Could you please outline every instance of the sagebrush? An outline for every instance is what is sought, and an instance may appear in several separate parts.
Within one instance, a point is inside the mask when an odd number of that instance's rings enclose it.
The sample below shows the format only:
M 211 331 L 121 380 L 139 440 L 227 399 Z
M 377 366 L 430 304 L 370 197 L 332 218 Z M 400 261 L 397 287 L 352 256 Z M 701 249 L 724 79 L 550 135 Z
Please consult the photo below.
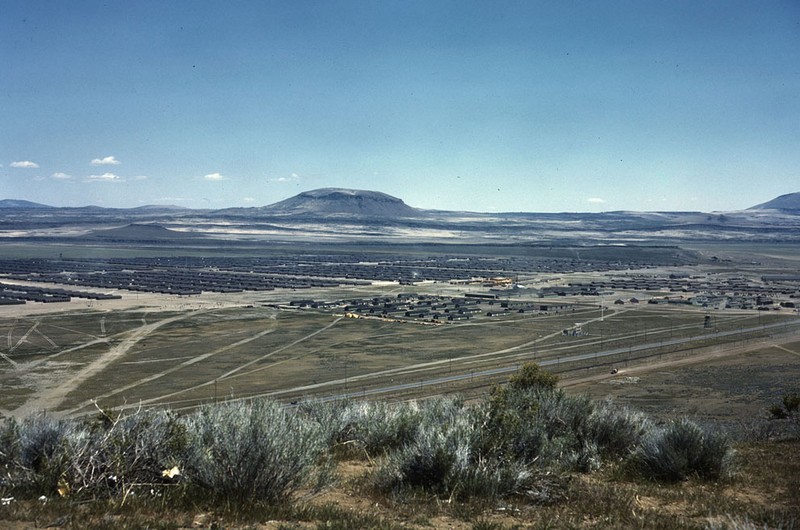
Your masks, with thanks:
M 659 481 L 675 481 L 693 477 L 715 480 L 729 473 L 733 451 L 728 437 L 684 419 L 658 427 L 644 415 L 611 401 L 595 402 L 581 396 L 570 396 L 556 386 L 557 378 L 533 365 L 527 365 L 504 387 L 497 387 L 487 398 L 471 404 L 455 396 L 393 404 L 367 401 L 307 402 L 288 408 L 271 400 L 240 401 L 206 405 L 186 416 L 167 410 L 140 410 L 121 417 L 105 412 L 87 420 L 63 420 L 36 414 L 22 420 L 6 419 L 0 426 L 0 489 L 4 494 L 66 496 L 77 498 L 123 498 L 141 489 L 152 493 L 171 487 L 171 493 L 227 503 L 284 503 L 303 488 L 322 486 L 330 479 L 331 460 L 343 457 L 366 457 L 377 464 L 371 482 L 378 491 L 422 491 L 432 495 L 453 498 L 497 498 L 521 494 L 545 503 L 554 501 L 562 478 L 572 473 L 589 473 L 613 461 L 643 477 Z

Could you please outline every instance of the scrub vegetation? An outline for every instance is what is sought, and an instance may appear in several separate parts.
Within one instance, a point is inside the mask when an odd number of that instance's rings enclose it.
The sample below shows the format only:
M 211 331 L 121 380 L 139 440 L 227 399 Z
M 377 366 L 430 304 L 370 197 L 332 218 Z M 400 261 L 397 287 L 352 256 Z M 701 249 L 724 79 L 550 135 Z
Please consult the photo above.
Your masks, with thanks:
M 299 528 L 309 522 L 330 528 L 393 528 L 402 520 L 416 527 L 432 526 L 442 510 L 476 528 L 505 528 L 509 521 L 484 518 L 499 506 L 540 507 L 538 515 L 573 510 L 558 527 L 569 527 L 578 512 L 608 516 L 611 526 L 696 527 L 692 521 L 654 518 L 654 514 L 632 504 L 640 495 L 676 496 L 684 485 L 689 493 L 734 485 L 740 472 L 731 437 L 684 418 L 661 424 L 623 405 L 568 395 L 557 387 L 557 377 L 530 363 L 484 399 L 473 403 L 454 396 L 392 404 L 366 401 L 305 402 L 289 407 L 263 400 L 208 404 L 184 416 L 167 410 L 142 410 L 117 418 L 101 410 L 90 420 L 61 420 L 37 414 L 22 420 L 6 419 L 0 426 L 0 489 L 5 505 L 0 510 L 0 520 L 25 519 L 33 508 L 69 512 L 73 525 L 101 528 L 112 512 L 118 527 L 154 526 L 154 514 L 166 511 L 171 516 L 158 518 L 162 527 L 182 528 L 188 513 L 209 512 L 241 527 L 269 519 L 281 519 L 285 528 Z M 395 511 L 394 518 L 310 501 L 340 487 Z M 718 503 L 707 508 L 716 515 L 706 522 L 725 528 L 728 521 L 789 524 L 796 515 L 741 512 L 731 504 Z M 363 467 L 363 472 L 348 477 L 336 472 L 344 462 Z M 637 520 L 636 511 L 650 515 Z M 796 487 L 785 494 L 797 496 Z M 409 505 L 422 506 L 409 513 Z

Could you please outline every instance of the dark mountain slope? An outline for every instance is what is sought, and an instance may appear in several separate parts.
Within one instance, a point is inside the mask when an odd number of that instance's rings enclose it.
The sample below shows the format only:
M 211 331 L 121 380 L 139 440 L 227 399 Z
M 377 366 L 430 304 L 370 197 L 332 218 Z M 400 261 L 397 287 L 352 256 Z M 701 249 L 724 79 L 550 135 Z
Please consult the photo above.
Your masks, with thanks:
M 0 200 L 0 208 L 14 209 L 53 208 L 50 206 L 46 205 L 25 200 L 5 199 Z
M 791 193 L 783 195 L 764 203 L 749 208 L 749 210 L 759 210 L 768 209 L 785 210 L 800 211 L 800 192 Z
M 408 206 L 400 199 L 380 192 L 337 188 L 324 188 L 304 192 L 290 198 L 271 205 L 258 208 L 246 209 L 235 209 L 219 210 L 221 214 L 252 212 L 261 215 L 300 216 L 305 217 L 350 216 L 376 218 L 413 218 L 425 216 L 425 211 Z

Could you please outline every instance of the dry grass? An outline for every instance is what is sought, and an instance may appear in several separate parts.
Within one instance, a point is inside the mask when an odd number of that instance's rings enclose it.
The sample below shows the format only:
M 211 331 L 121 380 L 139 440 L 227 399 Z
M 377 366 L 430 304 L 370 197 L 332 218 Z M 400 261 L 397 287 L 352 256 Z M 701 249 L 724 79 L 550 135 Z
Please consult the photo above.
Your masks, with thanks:
M 579 472 L 560 466 L 547 467 L 527 488 L 500 495 L 456 495 L 448 488 L 439 489 L 426 483 L 397 488 L 379 487 L 379 480 L 392 458 L 392 452 L 377 457 L 375 446 L 372 451 L 338 450 L 345 440 L 361 440 L 365 432 L 346 427 L 343 439 L 335 435 L 341 428 L 334 425 L 330 436 L 325 436 L 332 444 L 336 479 L 320 490 L 313 484 L 290 488 L 291 493 L 262 499 L 260 495 L 207 495 L 192 487 L 192 479 L 170 485 L 130 485 L 124 495 L 78 494 L 60 498 L 52 487 L 37 490 L 13 489 L 0 478 L 0 496 L 5 498 L 0 509 L 0 528 L 18 529 L 51 526 L 70 528 L 151 528 L 162 529 L 203 528 L 267 529 L 288 528 L 445 528 L 470 529 L 551 528 L 641 528 L 654 529 L 792 528 L 800 518 L 800 440 L 796 437 L 742 442 L 736 447 L 735 472 L 711 480 L 694 474 L 676 482 L 659 482 L 632 472 L 625 454 L 612 452 L 593 473 Z M 450 426 L 465 412 L 458 401 L 446 400 L 418 409 L 420 425 L 438 422 Z M 345 411 L 319 404 L 308 409 L 322 413 L 317 422 Z M 209 409 L 225 415 L 235 410 L 251 410 L 236 406 Z M 375 412 L 360 420 L 348 413 L 347 422 L 372 422 Z M 111 433 L 131 422 L 126 420 L 107 427 Z M 538 401 L 543 410 L 554 407 L 541 395 Z M 565 418 L 566 409 L 555 407 L 558 417 Z M 275 421 L 262 422 L 265 428 L 274 429 Z M 355 445 L 370 448 L 366 438 Z M 236 444 L 220 441 L 226 448 Z M 36 498 L 44 490 L 48 497 Z M 155 466 L 156 475 L 163 463 Z M 214 425 L 224 421 L 216 417 Z
M 605 322 L 587 324 L 588 337 L 563 337 L 561 330 L 600 316 L 596 306 L 566 313 L 540 316 L 518 315 L 505 319 L 439 326 L 423 326 L 419 324 L 345 319 L 338 322 L 332 313 L 308 311 L 281 311 L 259 306 L 242 308 L 216 308 L 194 313 L 190 311 L 149 312 L 139 309 L 30 316 L 5 320 L 0 326 L 0 336 L 5 337 L 7 355 L 20 365 L 0 364 L 0 381 L 6 390 L 0 398 L 0 408 L 13 413 L 29 401 L 49 411 L 69 411 L 73 416 L 93 411 L 91 400 L 96 398 L 104 408 L 144 403 L 184 409 L 218 398 L 274 394 L 279 399 L 292 400 L 315 394 L 357 393 L 402 383 L 415 384 L 454 374 L 468 375 L 493 368 L 513 366 L 532 359 L 554 359 L 604 348 L 621 348 L 622 353 L 603 361 L 624 366 L 646 352 L 624 351 L 644 341 L 657 345 L 662 340 L 704 333 L 700 312 L 645 307 L 631 308 L 616 316 L 607 311 Z M 133 336 L 137 339 L 99 371 L 92 371 L 76 389 L 52 403 L 37 403 L 35 397 L 79 375 L 81 370 Z M 432 392 L 461 392 L 486 384 L 491 377 L 470 377 L 462 382 L 403 391 L 415 395 Z M 757 317 L 732 313 L 718 315 L 717 326 L 722 330 L 757 324 Z M 552 366 L 555 371 L 570 369 L 581 375 L 594 360 Z M 142 326 L 172 318 L 180 319 L 139 335 Z M 657 351 L 663 355 L 675 347 L 665 346 Z
M 99 501 L 80 504 L 54 498 L 45 504 L 35 500 L 16 501 L 0 508 L 0 528 L 17 530 L 42 527 L 56 523 L 58 527 L 79 529 L 141 528 L 164 529 L 201 528 L 272 529 L 285 528 L 407 528 L 430 529 L 594 528 L 691 529 L 721 528 L 795 528 L 800 520 L 800 440 L 785 442 L 760 442 L 737 446 L 739 469 L 734 477 L 726 481 L 710 482 L 693 479 L 670 485 L 627 479 L 612 465 L 593 475 L 578 474 L 567 477 L 563 498 L 550 504 L 533 503 L 523 498 L 513 498 L 500 502 L 474 501 L 458 503 L 419 492 L 398 496 L 377 495 L 368 485 L 374 468 L 367 460 L 347 460 L 338 463 L 339 481 L 335 486 L 316 496 L 301 496 L 287 505 L 241 507 L 231 510 L 208 504 L 187 502 L 168 496 L 130 498 L 124 505 L 116 501 Z

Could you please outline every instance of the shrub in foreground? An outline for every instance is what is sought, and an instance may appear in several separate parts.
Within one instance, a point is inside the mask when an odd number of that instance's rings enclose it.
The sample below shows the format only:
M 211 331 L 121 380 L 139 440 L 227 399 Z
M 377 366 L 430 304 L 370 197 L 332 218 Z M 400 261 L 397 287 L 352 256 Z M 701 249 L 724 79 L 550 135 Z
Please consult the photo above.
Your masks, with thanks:
M 89 431 L 74 422 L 50 418 L 44 415 L 32 415 L 18 423 L 12 420 L 6 420 L 3 437 L 10 443 L 3 449 L 8 485 L 13 489 L 30 491 L 35 494 L 50 494 L 55 492 L 61 484 L 65 483 L 65 478 L 73 468 L 75 454 L 80 454 L 88 442 Z M 12 441 L 11 436 L 17 437 Z
M 484 458 L 477 449 L 477 416 L 466 408 L 462 414 L 445 421 L 437 421 L 433 415 L 421 424 L 413 440 L 402 448 L 387 455 L 378 471 L 376 484 L 381 489 L 398 491 L 404 488 L 420 489 L 452 498 L 486 497 L 491 498 L 506 496 L 521 491 L 533 476 L 527 466 L 520 462 L 506 462 L 490 458 Z
M 369 454 L 373 455 L 396 449 L 403 446 L 411 440 L 419 424 L 419 408 L 415 402 L 408 403 L 392 404 L 384 402 L 373 402 L 363 401 L 350 403 L 341 412 L 337 420 L 339 428 L 336 438 L 339 443 L 355 443 Z
M 196 413 L 187 417 L 188 452 L 186 466 L 186 474 L 190 481 L 204 489 L 209 496 L 229 502 L 257 501 L 276 502 L 285 500 L 313 476 L 325 448 L 323 433 L 317 424 L 286 410 L 275 402 L 259 400 L 251 402 L 228 403 L 204 406 Z
M 637 472 L 650 479 L 668 481 L 678 481 L 694 476 L 705 479 L 717 479 L 729 473 L 733 451 L 728 437 L 722 434 L 709 431 L 686 419 L 681 419 L 670 423 L 663 427 L 652 431 L 645 436 L 641 444 L 632 455 L 630 463 Z
M 594 408 L 587 421 L 587 433 L 589 438 L 604 456 L 626 456 L 632 449 L 640 444 L 646 433 L 652 430 L 654 426 L 647 416 L 640 412 L 632 410 L 625 406 L 619 405 L 609 399 L 595 404 Z
M 3 470 L 5 487 L 38 495 L 56 494 L 80 498 L 102 498 L 128 491 L 137 484 L 161 484 L 164 470 L 176 466 L 180 469 L 185 448 L 185 429 L 174 412 L 154 411 L 137 411 L 129 416 L 113 418 L 104 414 L 92 421 L 77 421 L 51 418 L 43 415 L 32 415 L 20 421 L 6 420 L 0 430 L 0 466 Z
M 329 448 L 336 448 L 343 445 L 360 448 L 358 453 L 362 455 L 364 450 L 370 456 L 383 455 L 401 448 L 412 442 L 421 424 L 448 422 L 464 411 L 464 402 L 458 397 L 436 397 L 421 402 L 415 401 L 392 403 L 377 401 L 304 402 L 297 409 L 300 414 L 319 425 Z
M 459 398 L 447 397 L 393 404 L 382 402 L 305 403 L 288 409 L 273 401 L 233 402 L 207 405 L 184 417 L 169 411 L 138 411 L 127 416 L 112 417 L 104 413 L 91 421 L 68 421 L 39 416 L 0 422 L 0 490 L 48 496 L 57 492 L 77 498 L 108 498 L 174 481 L 162 477 L 165 471 L 180 469 L 183 488 L 172 490 L 177 496 L 196 491 L 208 498 L 227 503 L 257 502 L 281 503 L 313 479 L 320 485 L 330 471 L 331 457 L 339 447 L 358 447 L 358 455 L 380 455 L 380 465 L 373 479 L 380 490 L 394 492 L 417 489 L 451 498 L 496 498 L 521 493 L 547 503 L 567 471 L 593 472 L 607 458 L 627 458 L 627 466 L 639 475 L 659 481 L 677 481 L 692 476 L 713 480 L 728 473 L 732 452 L 729 439 L 683 419 L 657 428 L 643 415 L 608 401 L 598 403 L 581 396 L 571 396 L 556 387 L 556 378 L 528 364 L 506 387 L 495 389 L 486 401 L 469 405 Z
M 789 414 L 792 414 L 800 411 L 800 395 L 796 392 L 791 392 L 784 395 L 782 399 L 782 403 L 784 407 Z
M 562 391 L 548 386 L 534 385 L 530 386 L 509 386 L 493 393 L 484 408 L 485 417 L 479 437 L 480 450 L 485 456 L 510 461 L 518 461 L 545 470 L 560 471 L 573 469 L 588 470 L 596 468 L 599 462 L 597 446 L 589 437 L 587 422 L 593 410 L 593 403 L 583 396 L 569 396 Z
M 73 464 L 69 479 L 73 493 L 90 493 L 94 496 L 110 496 L 140 485 L 159 485 L 162 481 L 164 471 L 174 467 L 181 470 L 187 447 L 186 428 L 177 414 L 171 410 L 138 410 L 130 415 L 113 418 L 104 413 L 90 425 L 90 436 L 87 444 L 80 452 L 73 455 Z
M 770 412 L 773 419 L 786 419 L 795 415 L 800 409 L 800 395 L 796 392 L 790 392 L 783 396 L 780 404 L 773 404 L 769 409 Z
M 514 390 L 529 389 L 555 390 L 559 380 L 559 376 L 541 368 L 539 365 L 533 362 L 529 362 L 522 365 L 516 373 L 510 377 L 507 388 Z

